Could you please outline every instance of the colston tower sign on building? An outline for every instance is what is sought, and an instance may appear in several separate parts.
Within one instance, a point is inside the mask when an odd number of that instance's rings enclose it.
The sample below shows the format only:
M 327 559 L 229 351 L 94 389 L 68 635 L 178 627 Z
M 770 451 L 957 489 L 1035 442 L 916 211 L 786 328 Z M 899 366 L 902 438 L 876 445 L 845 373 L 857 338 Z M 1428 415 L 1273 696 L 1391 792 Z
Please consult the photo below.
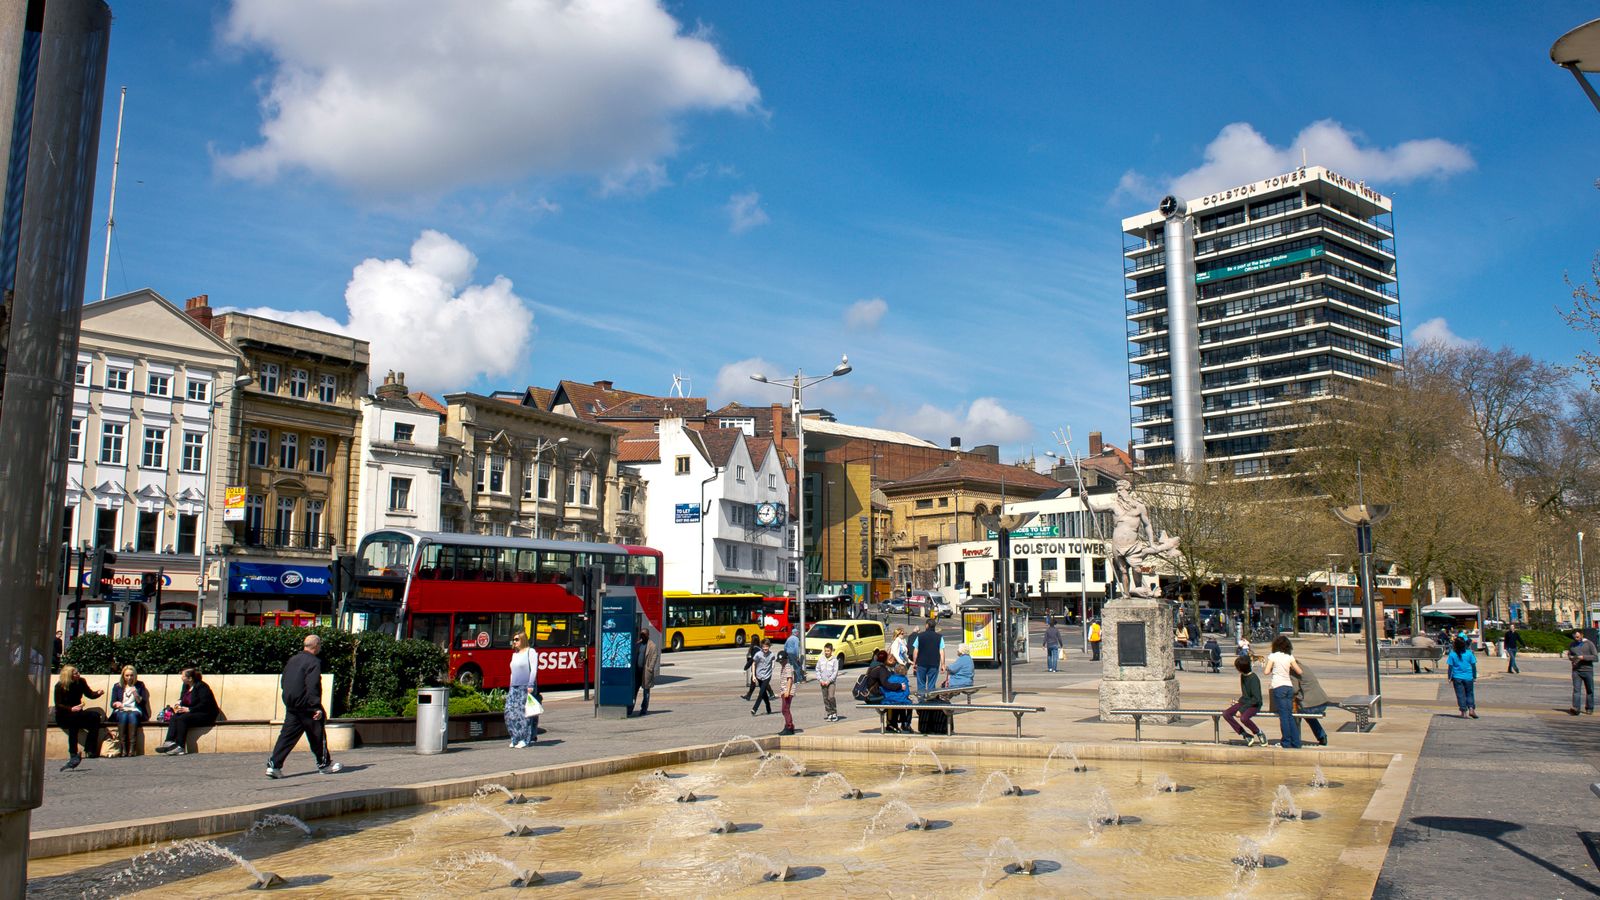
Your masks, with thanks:
M 1165 197 L 1157 209 L 1123 220 L 1132 420 L 1142 469 L 1190 472 L 1203 465 L 1219 465 L 1240 476 L 1266 475 L 1283 467 L 1293 450 L 1291 405 L 1332 395 L 1337 382 L 1373 378 L 1398 368 L 1401 345 L 1391 200 L 1361 182 L 1317 166 L 1309 166 L 1192 199 Z

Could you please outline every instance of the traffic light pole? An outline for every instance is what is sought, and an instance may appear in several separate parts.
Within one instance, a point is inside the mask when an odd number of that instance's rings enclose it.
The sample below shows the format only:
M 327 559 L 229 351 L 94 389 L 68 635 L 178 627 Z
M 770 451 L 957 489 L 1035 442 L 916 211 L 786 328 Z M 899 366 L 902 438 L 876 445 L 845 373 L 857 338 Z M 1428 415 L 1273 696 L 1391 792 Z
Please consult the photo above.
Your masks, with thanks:
M 75 588 L 74 618 L 76 623 L 72 635 L 75 638 L 81 634 L 84 626 L 84 597 L 83 584 L 85 572 L 86 554 L 80 549 L 78 556 L 77 582 Z
M 153 620 L 151 630 L 159 631 L 162 600 L 165 579 L 164 566 L 158 568 L 153 604 Z

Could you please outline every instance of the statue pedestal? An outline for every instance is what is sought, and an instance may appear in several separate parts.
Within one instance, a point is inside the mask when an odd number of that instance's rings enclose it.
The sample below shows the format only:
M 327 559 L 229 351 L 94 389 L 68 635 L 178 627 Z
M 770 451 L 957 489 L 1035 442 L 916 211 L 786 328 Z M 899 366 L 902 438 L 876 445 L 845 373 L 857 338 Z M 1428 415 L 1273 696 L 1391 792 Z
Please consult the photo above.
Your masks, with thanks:
M 1122 708 L 1167 709 L 1179 708 L 1179 687 L 1175 675 L 1172 613 L 1168 602 L 1159 598 L 1120 597 L 1104 606 L 1102 617 L 1102 680 L 1099 697 L 1100 720 L 1130 722 L 1130 716 L 1112 716 L 1109 710 Z M 1169 723 L 1172 717 L 1145 716 L 1144 722 Z

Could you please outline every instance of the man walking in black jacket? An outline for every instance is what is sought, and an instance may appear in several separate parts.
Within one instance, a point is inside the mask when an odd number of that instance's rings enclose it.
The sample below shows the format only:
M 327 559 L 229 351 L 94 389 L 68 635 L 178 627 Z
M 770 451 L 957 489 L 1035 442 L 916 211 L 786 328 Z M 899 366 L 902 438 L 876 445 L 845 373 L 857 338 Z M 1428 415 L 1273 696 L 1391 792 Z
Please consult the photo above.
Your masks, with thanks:
M 318 772 L 331 775 L 342 770 L 342 766 L 332 761 L 326 747 L 325 728 L 326 713 L 322 706 L 321 687 L 320 638 L 313 633 L 304 639 L 303 652 L 294 655 L 285 666 L 282 678 L 282 693 L 285 710 L 282 728 L 266 772 L 267 778 L 281 778 L 283 763 L 304 734 L 316 759 Z

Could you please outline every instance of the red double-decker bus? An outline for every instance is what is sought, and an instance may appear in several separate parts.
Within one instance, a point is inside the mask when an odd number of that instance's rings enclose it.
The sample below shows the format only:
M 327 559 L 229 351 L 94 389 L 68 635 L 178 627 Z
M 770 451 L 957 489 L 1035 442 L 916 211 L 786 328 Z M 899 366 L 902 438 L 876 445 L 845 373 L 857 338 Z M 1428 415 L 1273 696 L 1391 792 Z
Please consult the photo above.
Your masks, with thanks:
M 530 637 L 537 654 L 540 687 L 579 685 L 593 672 L 583 598 L 577 592 L 581 571 L 593 565 L 603 568 L 608 596 L 630 595 L 659 643 L 662 625 L 661 552 L 647 547 L 387 529 L 363 536 L 357 552 L 363 564 L 351 602 L 357 610 L 392 604 L 404 635 L 434 642 L 448 651 L 450 678 L 476 687 L 508 687 L 512 633 L 519 631 Z
M 786 641 L 800 616 L 799 603 L 794 597 L 768 597 L 763 603 L 762 622 L 766 637 L 776 642 Z M 811 623 L 832 619 L 853 619 L 852 611 L 855 604 L 853 598 L 848 595 L 806 595 L 805 616 L 808 630 Z

